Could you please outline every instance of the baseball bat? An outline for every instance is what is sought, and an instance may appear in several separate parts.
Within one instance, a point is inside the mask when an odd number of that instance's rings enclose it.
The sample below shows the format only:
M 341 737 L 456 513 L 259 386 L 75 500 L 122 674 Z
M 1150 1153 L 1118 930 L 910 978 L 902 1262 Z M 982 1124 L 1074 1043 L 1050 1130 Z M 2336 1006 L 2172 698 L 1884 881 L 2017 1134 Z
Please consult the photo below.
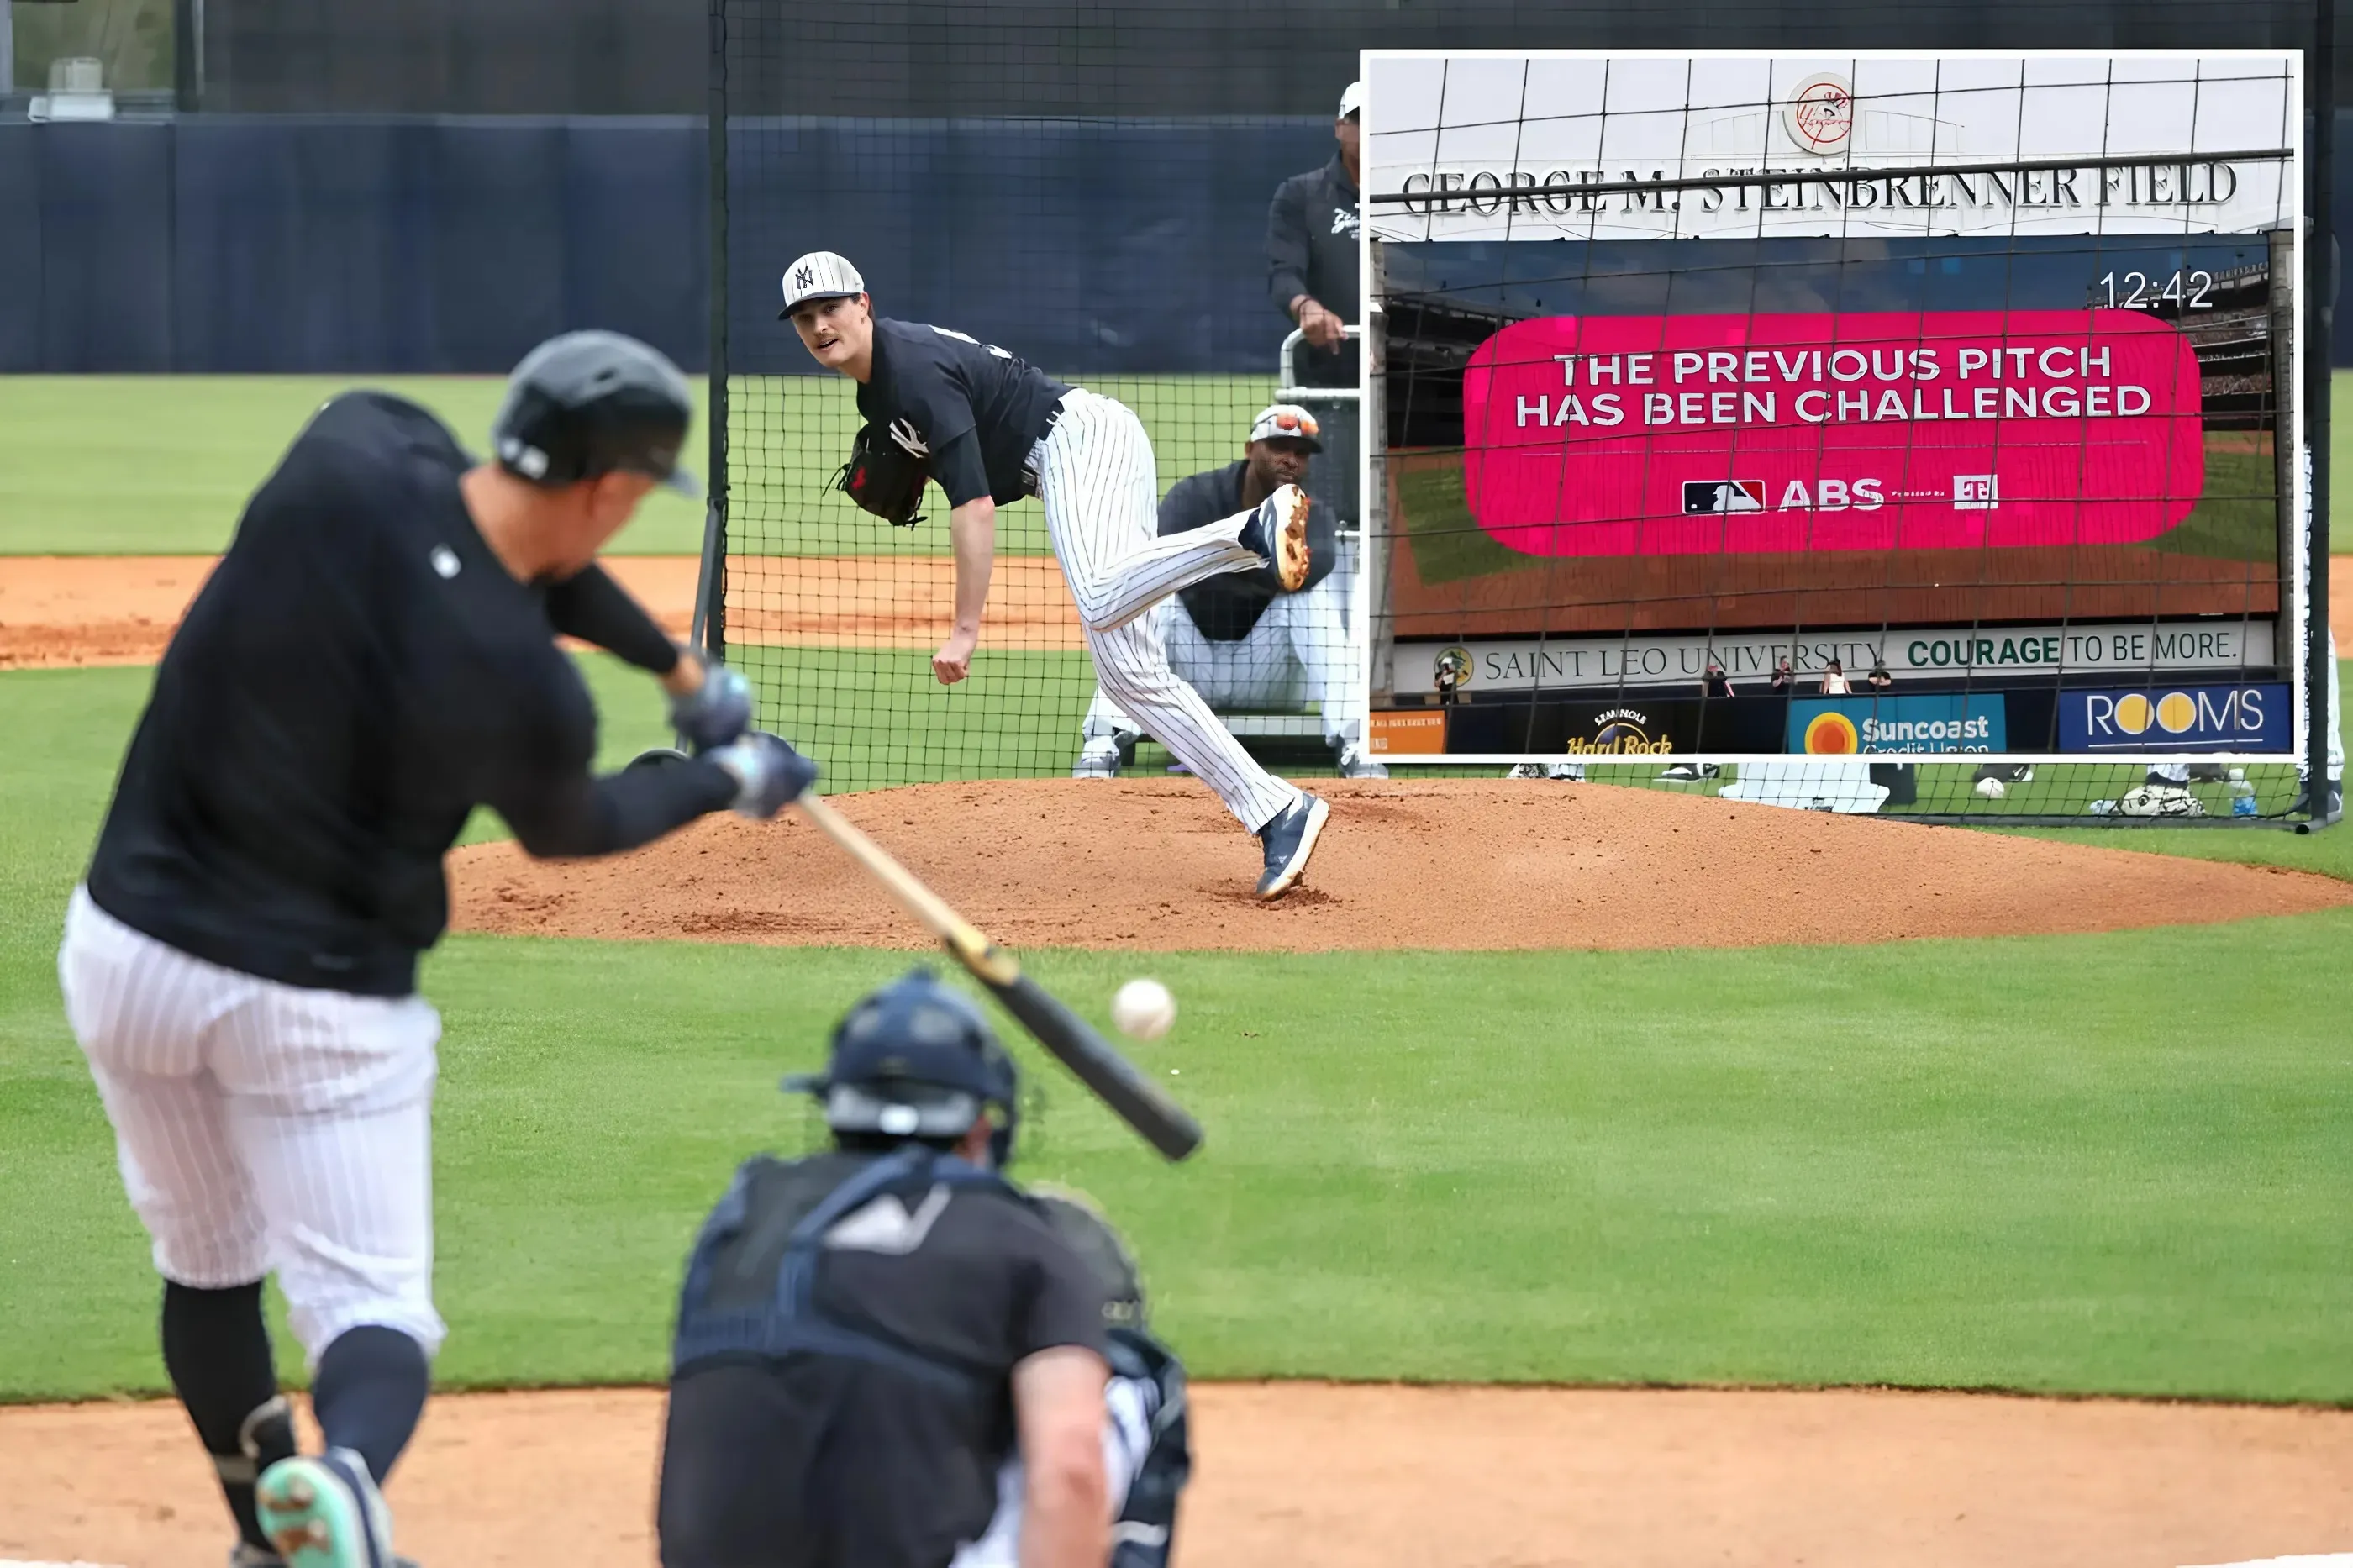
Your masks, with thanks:
M 821 797 L 807 792 L 797 802 L 806 816 L 892 894 L 1039 1042 L 1153 1147 L 1172 1162 L 1184 1160 L 1198 1147 L 1204 1135 L 1198 1123 L 1082 1018 L 1023 972 L 1014 955 L 997 945 Z

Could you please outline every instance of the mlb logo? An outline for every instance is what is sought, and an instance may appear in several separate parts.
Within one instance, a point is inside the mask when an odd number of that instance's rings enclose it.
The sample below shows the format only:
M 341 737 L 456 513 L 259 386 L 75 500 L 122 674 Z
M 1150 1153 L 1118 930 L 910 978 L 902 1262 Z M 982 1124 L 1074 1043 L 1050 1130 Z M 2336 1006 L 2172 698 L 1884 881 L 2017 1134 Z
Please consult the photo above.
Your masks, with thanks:
M 1955 475 L 1953 484 L 1953 505 L 1955 510 L 1997 510 L 1999 502 L 1998 478 L 1994 474 L 1978 475 Z
M 1685 481 L 1683 486 L 1683 508 L 1685 514 L 1702 514 L 1762 511 L 1765 508 L 1765 487 L 1763 481 L 1752 479 L 1734 479 L 1725 481 Z

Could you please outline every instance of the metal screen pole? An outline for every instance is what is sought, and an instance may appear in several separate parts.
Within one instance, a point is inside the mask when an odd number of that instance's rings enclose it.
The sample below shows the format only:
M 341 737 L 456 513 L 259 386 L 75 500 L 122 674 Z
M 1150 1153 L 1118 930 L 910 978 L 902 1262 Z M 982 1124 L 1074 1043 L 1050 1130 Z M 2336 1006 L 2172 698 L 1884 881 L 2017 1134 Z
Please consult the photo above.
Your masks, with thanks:
M 2307 88 L 2311 129 L 2306 240 L 2306 431 L 2311 451 L 2311 520 L 2306 552 L 2306 795 L 2315 826 L 2327 823 L 2328 684 L 2331 653 L 2328 633 L 2333 306 L 2337 271 L 2333 227 L 2334 142 L 2336 138 L 2334 13 L 2337 0 L 2316 0 L 2312 48 L 2307 55 Z
M 725 650 L 724 616 L 729 418 L 728 230 L 729 226 L 727 135 L 728 108 L 726 0 L 710 0 L 709 28 L 708 180 L 710 205 L 708 419 L 706 524 L 691 640 L 714 659 L 723 658 Z

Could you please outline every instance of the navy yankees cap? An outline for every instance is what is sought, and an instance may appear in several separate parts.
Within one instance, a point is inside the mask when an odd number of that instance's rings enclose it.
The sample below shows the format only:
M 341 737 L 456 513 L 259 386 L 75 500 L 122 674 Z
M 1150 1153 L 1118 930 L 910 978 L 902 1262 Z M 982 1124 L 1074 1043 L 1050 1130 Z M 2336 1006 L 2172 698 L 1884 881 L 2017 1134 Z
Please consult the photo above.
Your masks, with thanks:
M 861 275 L 845 258 L 828 251 L 817 251 L 801 256 L 786 269 L 782 280 L 783 307 L 778 319 L 787 319 L 801 303 L 829 299 L 853 297 L 867 292 Z

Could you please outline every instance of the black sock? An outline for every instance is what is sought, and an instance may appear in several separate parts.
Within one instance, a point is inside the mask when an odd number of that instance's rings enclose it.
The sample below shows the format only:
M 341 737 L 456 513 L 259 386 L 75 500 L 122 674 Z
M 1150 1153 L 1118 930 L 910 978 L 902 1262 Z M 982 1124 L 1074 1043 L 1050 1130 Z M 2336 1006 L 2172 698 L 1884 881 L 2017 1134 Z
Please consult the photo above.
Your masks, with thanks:
M 200 1289 L 166 1281 L 162 1309 L 161 1341 L 167 1373 L 208 1453 L 213 1457 L 223 1491 L 245 1542 L 267 1548 L 255 1515 L 254 1485 L 259 1471 L 296 1452 L 291 1416 L 278 1394 L 270 1345 L 262 1313 L 260 1282 L 218 1289 Z
M 364 1457 L 375 1479 L 382 1485 L 415 1431 L 429 1388 L 429 1366 L 425 1350 L 416 1340 L 395 1329 L 365 1324 L 338 1336 L 321 1355 L 313 1383 L 313 1407 L 328 1447 L 353 1449 Z

